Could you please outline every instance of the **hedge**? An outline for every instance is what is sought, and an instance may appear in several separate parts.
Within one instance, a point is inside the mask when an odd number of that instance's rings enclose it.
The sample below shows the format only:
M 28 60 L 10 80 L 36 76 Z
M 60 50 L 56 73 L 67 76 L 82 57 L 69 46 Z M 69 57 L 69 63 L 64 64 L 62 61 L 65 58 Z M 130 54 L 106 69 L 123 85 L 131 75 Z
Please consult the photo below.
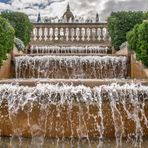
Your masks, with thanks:
M 129 12 L 123 11 L 119 12 L 112 12 L 111 16 L 108 18 L 108 22 L 109 34 L 111 36 L 112 46 L 117 50 L 119 50 L 120 45 L 126 41 L 126 33 L 132 29 L 136 24 L 141 24 L 143 22 L 144 16 L 143 12 L 139 11 L 137 12 L 127 11 Z
M 143 22 L 143 23 L 139 25 L 135 25 L 135 27 L 131 31 L 127 33 L 127 39 L 129 44 L 129 48 L 135 51 L 136 53 L 137 60 L 141 60 L 145 66 L 146 65 L 148 68 L 148 22 Z
M 7 20 L 1 17 L 0 18 L 0 66 L 1 66 L 3 59 L 4 61 L 7 57 L 7 56 L 6 54 L 10 52 L 13 48 L 14 44 L 14 36 L 15 32 L 13 28 Z
M 19 12 L 2 12 L 1 16 L 7 19 L 8 21 L 9 19 L 10 24 L 14 27 L 15 31 L 15 36 L 23 41 L 25 46 L 27 46 L 30 41 L 31 31 L 32 33 L 33 26 L 28 17 L 26 14 Z

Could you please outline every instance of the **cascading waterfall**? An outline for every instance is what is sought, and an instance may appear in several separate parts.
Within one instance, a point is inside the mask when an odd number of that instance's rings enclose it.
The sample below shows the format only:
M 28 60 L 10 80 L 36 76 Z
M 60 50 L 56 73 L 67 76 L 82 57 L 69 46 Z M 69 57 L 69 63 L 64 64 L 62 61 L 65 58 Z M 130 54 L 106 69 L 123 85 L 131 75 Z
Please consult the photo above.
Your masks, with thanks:
M 97 54 L 95 53 L 104 54 L 111 53 L 111 48 L 107 47 L 95 46 L 42 46 L 32 45 L 30 48 L 30 52 L 31 54 L 36 53 L 36 54 L 41 53 L 39 54 L 43 53 L 41 54 L 48 53 L 74 53 L 72 54 L 79 53 L 93 53 Z
M 21 135 L 31 135 L 32 139 L 31 146 L 37 146 L 40 144 L 41 147 L 44 143 L 44 139 L 46 136 L 51 137 L 56 137 L 58 146 L 60 139 L 65 139 L 66 137 L 70 137 L 70 143 L 72 147 L 75 136 L 79 138 L 79 142 L 84 138 L 86 139 L 90 147 L 92 146 L 90 142 L 90 138 L 95 137 L 99 139 L 99 143 L 98 147 L 103 144 L 103 139 L 108 135 L 114 133 L 116 140 L 117 147 L 122 146 L 122 142 L 123 138 L 127 137 L 127 140 L 132 141 L 134 146 L 140 147 L 144 136 L 148 129 L 148 112 L 146 111 L 148 98 L 148 86 L 140 84 L 119 84 L 115 83 L 108 85 L 103 85 L 92 88 L 81 85 L 77 86 L 62 84 L 52 85 L 54 84 L 43 84 L 39 83 L 35 86 L 30 87 L 26 86 L 21 86 L 17 84 L 0 84 L 0 106 L 5 105 L 4 109 L 0 113 L 0 120 L 5 122 L 5 123 L 11 130 L 10 136 L 14 137 L 18 137 L 21 141 Z M 1 133 L 5 134 L 4 126 L 0 125 Z M 8 112 L 8 116 L 5 115 L 5 112 Z
M 127 76 L 127 65 L 128 61 L 126 56 L 17 56 L 19 57 L 15 57 L 15 68 L 16 78 L 69 78 L 73 79 L 78 78 L 85 78 L 83 79 L 90 78 L 126 78 Z

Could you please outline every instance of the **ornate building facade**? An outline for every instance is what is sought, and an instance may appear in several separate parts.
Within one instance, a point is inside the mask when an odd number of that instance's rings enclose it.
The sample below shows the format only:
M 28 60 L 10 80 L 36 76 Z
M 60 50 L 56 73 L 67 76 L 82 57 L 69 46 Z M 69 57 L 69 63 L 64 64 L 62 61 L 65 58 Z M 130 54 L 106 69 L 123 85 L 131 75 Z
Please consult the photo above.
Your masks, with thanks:
M 41 18 L 41 14 L 39 12 L 37 18 L 37 23 L 98 23 L 100 20 L 98 12 L 95 17 L 95 20 L 89 18 L 85 19 L 83 17 L 79 17 L 75 16 L 74 15 L 70 8 L 70 4 L 68 3 L 66 10 L 62 16 L 60 17 L 62 18 L 54 17 L 50 18 L 46 17 L 47 18 Z
M 68 23 L 71 22 L 71 23 L 74 22 L 74 16 L 70 9 L 70 7 L 69 3 L 68 3 L 66 12 L 64 13 L 62 19 L 63 17 L 64 22 Z
M 95 20 L 89 20 L 79 19 L 75 18 L 70 8 L 70 6 L 68 3 L 66 10 L 62 16 L 62 18 L 57 20 L 58 21 L 54 21 L 50 19 L 49 19 L 43 22 L 39 20 L 41 20 L 41 17 L 39 13 L 38 18 L 39 22 L 35 23 L 34 24 L 34 28 L 33 30 L 31 43 L 34 44 L 43 45 L 62 44 L 97 44 L 109 46 L 110 44 L 110 39 L 108 33 L 108 26 L 106 22 L 100 22 L 99 15 L 100 14 L 96 14 Z

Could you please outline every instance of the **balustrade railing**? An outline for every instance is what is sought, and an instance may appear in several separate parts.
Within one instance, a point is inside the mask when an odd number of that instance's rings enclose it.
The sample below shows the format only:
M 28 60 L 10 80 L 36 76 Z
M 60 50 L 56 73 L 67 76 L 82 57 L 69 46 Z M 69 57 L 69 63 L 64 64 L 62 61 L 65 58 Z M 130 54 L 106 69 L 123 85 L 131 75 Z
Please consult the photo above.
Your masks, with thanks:
M 61 23 L 34 23 L 34 26 L 32 34 L 31 43 L 34 44 L 45 44 L 64 43 L 96 43 L 109 44 L 110 42 L 110 38 L 108 34 L 108 32 L 107 23 L 73 23 L 69 24 Z

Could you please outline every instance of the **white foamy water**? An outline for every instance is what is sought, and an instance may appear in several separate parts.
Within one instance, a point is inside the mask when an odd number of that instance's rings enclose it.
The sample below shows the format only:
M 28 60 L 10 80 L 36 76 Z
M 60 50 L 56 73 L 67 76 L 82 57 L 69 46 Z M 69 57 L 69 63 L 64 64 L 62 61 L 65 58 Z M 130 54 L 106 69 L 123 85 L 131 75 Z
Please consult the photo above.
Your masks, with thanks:
M 57 139 L 65 139 L 66 130 L 70 131 L 70 135 L 71 143 L 75 136 L 78 136 L 79 141 L 85 137 L 88 142 L 90 148 L 91 146 L 90 138 L 92 138 L 91 131 L 95 131 L 96 135 L 95 136 L 100 140 L 99 145 L 102 143 L 106 132 L 113 132 L 116 140 L 117 147 L 121 147 L 123 138 L 128 136 L 128 140 L 132 141 L 134 146 L 141 147 L 143 136 L 145 136 L 145 132 L 148 128 L 147 104 L 148 98 L 148 87 L 140 84 L 126 84 L 122 85 L 114 83 L 115 84 L 97 86 L 93 88 L 88 87 L 81 85 L 77 86 L 62 84 L 53 85 L 51 84 L 40 84 L 40 83 L 33 87 L 24 86 L 20 86 L 17 84 L 0 84 L 0 105 L 7 104 L 6 108 L 8 111 L 9 117 L 3 115 L 3 112 L 0 112 L 0 117 L 4 120 L 9 119 L 12 125 L 12 137 L 17 137 L 21 139 L 22 134 L 26 128 L 32 137 L 32 147 L 38 141 L 41 146 L 42 146 L 44 142 L 44 138 L 46 135 L 50 136 L 55 133 Z M 19 124 L 18 121 L 23 116 L 23 121 L 27 124 Z M 132 129 L 129 127 L 134 125 L 135 128 Z M 1 132 L 3 132 L 3 128 L 1 126 Z M 111 127 L 113 128 L 106 128 Z
M 89 54 L 94 53 L 107 54 L 109 51 L 111 54 L 111 49 L 109 47 L 93 46 L 42 46 L 32 45 L 30 49 L 30 53 L 91 53 Z
M 92 78 L 126 78 L 127 76 L 127 57 L 125 56 L 17 56 L 19 57 L 15 57 L 15 68 L 16 78 L 73 78 L 71 79 L 79 78 L 83 78 L 87 79 Z

